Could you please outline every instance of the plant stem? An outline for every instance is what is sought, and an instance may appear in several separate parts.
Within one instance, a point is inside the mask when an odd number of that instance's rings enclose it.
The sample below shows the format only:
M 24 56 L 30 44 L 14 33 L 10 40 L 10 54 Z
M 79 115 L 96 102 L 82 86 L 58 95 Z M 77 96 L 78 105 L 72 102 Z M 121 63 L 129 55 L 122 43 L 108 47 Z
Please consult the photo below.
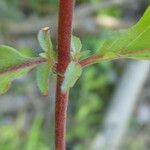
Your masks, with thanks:
M 55 117 L 55 150 L 64 150 L 66 149 L 65 140 L 66 124 L 68 99 L 69 92 L 64 93 L 61 91 L 61 87 L 63 80 L 63 76 L 58 75 L 61 74 L 63 75 L 69 62 L 70 62 L 70 47 L 72 28 L 72 24 L 74 5 L 74 0 L 60 0 L 59 9 L 59 18 L 58 37 L 58 56 L 57 73 L 58 71 L 57 80 L 56 98 Z
M 89 66 L 89 65 L 97 63 L 97 60 L 103 59 L 103 56 L 96 55 L 92 55 L 94 56 L 91 56 L 87 58 L 80 61 L 79 60 L 79 64 L 83 67 Z
M 45 58 L 34 58 L 36 59 L 32 59 L 25 62 L 21 64 L 17 64 L 19 65 L 9 67 L 1 71 L 0 70 L 0 75 L 7 73 L 15 72 L 19 70 L 20 69 L 29 68 L 33 68 L 42 63 L 46 62 L 48 60 Z

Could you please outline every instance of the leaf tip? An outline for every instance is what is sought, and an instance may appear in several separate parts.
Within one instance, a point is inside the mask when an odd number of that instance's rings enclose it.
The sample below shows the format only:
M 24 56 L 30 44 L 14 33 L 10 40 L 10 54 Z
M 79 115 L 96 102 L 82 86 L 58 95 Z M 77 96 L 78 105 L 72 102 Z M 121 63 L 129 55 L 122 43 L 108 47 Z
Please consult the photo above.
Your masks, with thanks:
M 46 32 L 50 30 L 50 28 L 48 27 L 43 27 L 41 30 Z

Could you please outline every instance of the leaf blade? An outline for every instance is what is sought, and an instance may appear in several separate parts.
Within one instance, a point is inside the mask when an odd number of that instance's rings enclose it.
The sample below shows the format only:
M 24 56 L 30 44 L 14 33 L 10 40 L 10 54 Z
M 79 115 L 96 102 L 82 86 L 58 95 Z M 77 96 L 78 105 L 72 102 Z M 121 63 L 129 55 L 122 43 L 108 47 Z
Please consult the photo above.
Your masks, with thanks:
M 71 61 L 68 66 L 64 75 L 64 80 L 62 84 L 62 87 L 61 88 L 63 92 L 64 92 L 68 91 L 72 86 L 73 88 L 73 86 L 81 75 L 82 73 L 82 67 L 77 62 Z
M 15 49 L 8 46 L 2 45 L 0 45 L 0 73 L 3 69 L 4 70 L 11 67 L 16 66 L 25 62 L 29 60 L 32 60 L 28 57 L 24 56 L 16 50 Z
M 100 55 L 104 58 L 114 59 L 122 57 L 123 58 L 142 59 L 150 59 L 150 19 L 150 7 L 148 7 L 148 8 L 141 19 L 140 18 L 139 22 L 132 27 L 126 31 L 111 39 L 106 40 L 101 48 L 102 50 L 98 52 L 98 55 Z
M 18 66 L 27 62 L 33 59 L 28 57 L 27 57 L 18 52 L 17 50 L 8 46 L 2 45 L 0 45 L 0 94 L 2 94 L 6 92 L 10 86 L 12 81 L 19 77 L 21 77 L 31 70 L 34 67 L 27 64 L 28 66 L 25 68 L 19 68 L 18 70 Z
M 51 68 L 49 64 L 50 63 L 44 63 L 42 64 L 37 67 L 36 77 L 37 81 L 37 83 L 38 87 L 43 95 L 48 95 L 49 85 L 49 77 L 52 71 L 51 72 Z
M 8 91 L 9 88 L 12 82 L 12 81 L 25 75 L 31 70 L 31 68 L 27 68 L 25 69 L 20 69 L 19 71 L 8 73 L 1 75 L 0 76 L 0 95 L 3 94 Z
M 48 52 L 48 51 L 53 49 L 52 40 L 51 42 L 50 33 L 49 27 L 44 27 L 46 28 L 43 28 L 39 31 L 38 36 L 38 40 L 41 47 L 44 51 Z
M 80 51 L 81 50 L 82 46 L 80 38 L 76 37 L 77 36 L 72 36 L 71 39 L 71 48 L 73 52 Z

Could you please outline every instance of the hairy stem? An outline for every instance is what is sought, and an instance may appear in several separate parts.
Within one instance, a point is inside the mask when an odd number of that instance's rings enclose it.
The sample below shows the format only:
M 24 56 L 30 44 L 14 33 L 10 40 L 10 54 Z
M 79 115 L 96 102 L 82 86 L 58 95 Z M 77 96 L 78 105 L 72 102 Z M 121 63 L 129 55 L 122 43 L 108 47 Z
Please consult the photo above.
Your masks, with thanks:
M 85 66 L 91 65 L 97 63 L 97 60 L 103 59 L 103 56 L 96 55 L 92 55 L 94 56 L 91 56 L 87 58 L 80 61 L 79 60 L 79 64 L 83 67 L 87 67 Z
M 25 62 L 21 64 L 17 64 L 19 65 L 9 67 L 1 71 L 0 70 L 0 75 L 7 73 L 18 71 L 19 69 L 28 68 L 28 67 L 33 68 L 42 63 L 47 61 L 47 59 L 45 58 L 34 58 L 36 59 L 32 59 Z
M 149 49 L 145 49 L 143 50 L 139 50 L 127 52 L 122 53 L 118 54 L 115 55 L 117 56 L 111 59 L 107 58 L 106 58 L 102 55 L 98 55 L 96 54 L 89 57 L 85 59 L 79 61 L 79 64 L 83 67 L 85 67 L 93 64 L 98 63 L 105 60 L 111 60 L 123 58 L 131 58 L 129 56 L 133 54 L 138 54 L 138 53 L 150 51 Z
M 69 62 L 70 62 L 70 47 L 72 28 L 72 23 L 74 4 L 74 0 L 60 0 L 59 9 L 59 18 L 58 37 L 58 57 L 57 72 L 59 73 L 57 76 L 57 81 L 56 98 L 55 117 L 55 150 L 65 150 L 66 148 L 65 141 L 66 123 L 66 122 L 68 99 L 69 92 L 63 93 L 61 90 L 61 88 L 63 80 L 63 76 L 58 75 L 61 74 L 63 75 Z

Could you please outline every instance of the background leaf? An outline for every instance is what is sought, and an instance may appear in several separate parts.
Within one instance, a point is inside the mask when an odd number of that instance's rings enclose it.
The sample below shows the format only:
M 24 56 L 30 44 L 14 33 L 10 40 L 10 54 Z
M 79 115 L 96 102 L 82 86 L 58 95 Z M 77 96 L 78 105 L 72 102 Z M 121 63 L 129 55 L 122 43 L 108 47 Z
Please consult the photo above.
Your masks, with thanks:
M 124 58 L 143 59 L 150 59 L 150 7 L 148 7 L 148 8 L 138 23 L 131 28 L 124 32 L 119 34 L 113 38 L 106 40 L 98 53 L 99 55 L 103 56 L 104 59 L 114 59 L 122 57 Z
M 37 67 L 37 84 L 39 88 L 43 95 L 48 95 L 49 83 L 49 77 L 51 73 L 51 67 L 48 63 L 44 63 L 40 65 Z
M 38 143 L 40 142 L 40 137 L 42 136 L 40 131 L 41 129 L 42 124 L 43 120 L 43 115 L 39 114 L 38 113 L 37 117 L 36 117 L 31 129 L 28 136 L 28 139 L 25 150 L 31 150 L 38 149 L 38 145 L 39 147 Z
M 80 66 L 81 65 L 73 61 L 71 61 L 68 66 L 64 75 L 64 80 L 62 86 L 62 91 L 64 92 L 68 91 L 72 86 L 73 88 L 73 86 L 76 82 L 80 76 L 82 72 L 82 67 Z

